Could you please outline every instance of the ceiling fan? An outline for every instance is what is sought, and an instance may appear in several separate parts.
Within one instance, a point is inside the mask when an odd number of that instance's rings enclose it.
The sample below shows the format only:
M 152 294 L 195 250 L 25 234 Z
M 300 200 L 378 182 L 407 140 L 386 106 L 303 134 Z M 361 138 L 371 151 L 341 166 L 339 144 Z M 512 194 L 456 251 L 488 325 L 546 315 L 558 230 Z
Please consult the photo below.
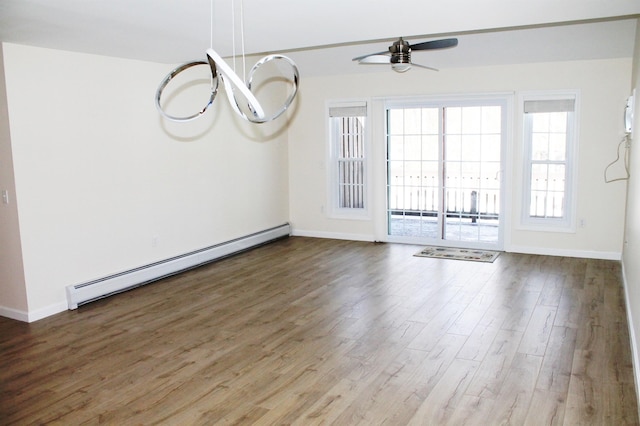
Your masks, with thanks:
M 391 64 L 393 70 L 400 73 L 408 71 L 413 66 L 439 71 L 437 69 L 427 66 L 414 63 L 411 60 L 411 51 L 444 49 L 457 46 L 458 42 L 457 38 L 451 38 L 424 42 L 411 45 L 401 37 L 390 46 L 387 51 L 360 56 L 352 59 L 362 64 Z

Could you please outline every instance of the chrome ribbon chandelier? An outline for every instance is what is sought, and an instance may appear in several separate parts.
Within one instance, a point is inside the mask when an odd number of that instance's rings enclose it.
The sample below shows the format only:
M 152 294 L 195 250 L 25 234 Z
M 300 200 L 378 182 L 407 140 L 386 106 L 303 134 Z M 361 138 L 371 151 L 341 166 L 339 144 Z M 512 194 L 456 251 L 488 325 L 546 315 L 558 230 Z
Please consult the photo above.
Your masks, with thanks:
M 184 122 L 193 120 L 202 116 L 213 103 L 218 92 L 220 81 L 223 85 L 229 102 L 236 114 L 248 121 L 254 123 L 265 123 L 274 120 L 283 114 L 291 105 L 297 93 L 299 85 L 299 71 L 294 61 L 284 55 L 276 54 L 267 55 L 258 61 L 249 71 L 246 82 L 230 67 L 218 53 L 211 46 L 206 52 L 206 61 L 194 61 L 186 63 L 175 68 L 162 80 L 156 92 L 155 103 L 160 114 L 167 120 L 178 122 Z M 180 73 L 190 68 L 203 65 L 209 67 L 211 74 L 211 93 L 205 106 L 192 115 L 179 117 L 166 113 L 162 106 L 162 95 L 168 84 Z M 273 113 L 268 115 L 252 91 L 252 85 L 255 74 L 264 64 L 274 61 L 282 62 L 290 68 L 291 72 L 290 81 L 292 88 L 282 106 Z M 238 90 L 246 102 L 247 112 L 242 111 L 241 103 L 236 96 L 236 90 Z M 211 0 L 211 34 L 213 34 L 213 0 Z M 242 57 L 244 62 L 244 31 L 242 27 Z M 244 20 L 241 6 L 241 22 Z M 213 36 L 211 36 L 210 47 L 213 43 Z M 235 25 L 235 16 L 231 17 Z M 236 6 L 232 4 L 232 8 L 234 11 Z

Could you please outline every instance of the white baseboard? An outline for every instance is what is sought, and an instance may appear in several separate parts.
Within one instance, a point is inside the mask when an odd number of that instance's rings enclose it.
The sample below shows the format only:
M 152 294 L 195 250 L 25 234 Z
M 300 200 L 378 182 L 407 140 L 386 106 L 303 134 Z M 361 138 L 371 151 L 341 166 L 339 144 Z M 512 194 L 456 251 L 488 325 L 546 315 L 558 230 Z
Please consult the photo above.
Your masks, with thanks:
M 28 316 L 28 322 L 32 322 L 66 311 L 68 308 L 66 300 L 49 306 L 33 311 L 29 311 Z
M 607 260 L 616 260 L 620 261 L 622 258 L 621 252 L 588 251 L 586 250 L 571 250 L 547 248 L 522 246 L 511 245 L 505 250 L 509 252 L 540 255 L 557 256 L 580 258 L 598 259 Z
M 547 248 L 522 246 L 516 246 L 512 245 L 505 250 L 509 252 L 539 255 L 557 256 L 594 259 L 611 260 L 621 260 L 622 256 L 621 252 L 589 251 L 585 250 L 571 250 Z M 375 239 L 372 235 L 354 234 L 339 233 L 319 231 L 302 230 L 293 228 L 291 236 L 298 236 L 359 241 L 373 242 Z
M 634 375 L 634 383 L 638 400 L 640 401 L 640 357 L 639 350 L 636 339 L 635 328 L 633 318 L 633 312 L 630 303 L 630 299 L 628 289 L 628 284 L 625 269 L 624 260 L 622 260 L 621 264 L 624 292 L 628 326 L 632 356 L 632 363 Z M 640 404 L 638 410 L 640 417 Z
M 28 312 L 7 307 L 3 306 L 0 306 L 0 316 L 23 322 L 29 322 L 29 317 Z
M 623 258 L 621 252 L 590 251 L 586 250 L 571 250 L 511 245 L 505 250 L 509 252 L 528 254 L 554 256 L 610 260 L 615 260 L 619 261 Z M 371 235 L 338 233 L 330 232 L 305 230 L 293 228 L 291 235 L 296 236 L 359 241 L 374 242 L 375 238 Z
M 18 321 L 31 323 L 67 310 L 67 301 L 62 301 L 55 304 L 36 310 L 28 312 L 11 308 L 0 306 L 0 316 L 16 320 Z
M 330 239 L 349 240 L 355 241 L 374 242 L 374 238 L 370 235 L 354 234 L 349 234 L 329 232 L 317 231 L 310 231 L 297 229 L 293 229 L 291 236 L 309 237 Z

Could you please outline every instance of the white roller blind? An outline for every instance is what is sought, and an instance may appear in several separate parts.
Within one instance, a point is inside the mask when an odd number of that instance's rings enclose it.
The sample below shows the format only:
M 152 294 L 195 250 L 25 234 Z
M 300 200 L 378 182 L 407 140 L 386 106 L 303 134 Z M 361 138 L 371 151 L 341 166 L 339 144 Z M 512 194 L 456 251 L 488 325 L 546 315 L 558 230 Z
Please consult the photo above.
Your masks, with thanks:
M 553 100 L 528 100 L 524 101 L 524 113 L 538 113 L 561 112 L 571 112 L 575 111 L 575 99 L 557 99 Z
M 359 117 L 367 115 L 367 110 L 366 103 L 362 105 L 346 106 L 333 106 L 329 108 L 329 117 Z

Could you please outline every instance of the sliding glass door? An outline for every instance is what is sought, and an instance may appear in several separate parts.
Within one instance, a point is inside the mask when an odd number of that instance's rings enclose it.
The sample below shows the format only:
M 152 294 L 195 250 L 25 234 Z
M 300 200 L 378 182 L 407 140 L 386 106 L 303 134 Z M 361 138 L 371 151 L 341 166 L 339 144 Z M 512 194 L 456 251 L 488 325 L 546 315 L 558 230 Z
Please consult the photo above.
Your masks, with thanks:
M 440 104 L 391 105 L 386 108 L 387 128 L 387 231 L 389 241 L 429 243 L 442 245 L 500 249 L 502 245 L 501 207 L 502 201 L 501 179 L 503 143 L 505 135 L 505 102 L 496 100 Z

